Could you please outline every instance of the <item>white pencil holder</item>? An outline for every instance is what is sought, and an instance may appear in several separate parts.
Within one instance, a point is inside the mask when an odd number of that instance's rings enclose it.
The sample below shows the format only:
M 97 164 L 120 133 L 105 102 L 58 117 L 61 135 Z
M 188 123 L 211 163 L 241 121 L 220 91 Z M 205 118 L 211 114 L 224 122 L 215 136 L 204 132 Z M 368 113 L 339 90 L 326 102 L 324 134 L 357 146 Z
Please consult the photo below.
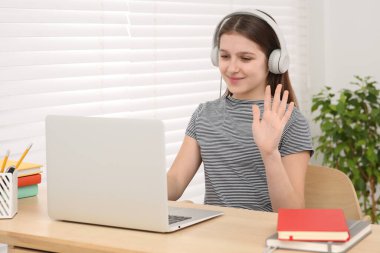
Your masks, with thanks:
M 17 213 L 18 205 L 17 197 L 18 195 L 18 182 L 17 173 L 0 173 L 0 219 L 9 218 L 13 218 L 16 213 Z

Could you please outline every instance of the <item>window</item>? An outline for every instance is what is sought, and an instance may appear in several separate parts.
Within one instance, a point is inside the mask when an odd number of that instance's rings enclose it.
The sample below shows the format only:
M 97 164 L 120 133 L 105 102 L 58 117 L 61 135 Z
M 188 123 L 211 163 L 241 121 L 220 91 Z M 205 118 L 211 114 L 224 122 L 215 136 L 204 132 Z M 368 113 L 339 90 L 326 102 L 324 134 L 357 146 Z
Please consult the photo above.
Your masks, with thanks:
M 191 115 L 199 103 L 219 98 L 219 72 L 212 66 L 209 58 L 213 33 L 216 25 L 223 16 L 233 10 L 249 8 L 261 9 L 271 14 L 276 20 L 284 34 L 291 58 L 290 74 L 297 94 L 301 94 L 307 89 L 306 62 L 307 39 L 306 26 L 307 10 L 305 1 L 298 0 L 246 1 L 213 0 L 209 1 L 136 1 L 114 0 L 70 0 L 66 1 L 50 0 L 2 0 L 0 4 L 0 147 L 1 156 L 9 148 L 12 153 L 11 158 L 17 159 L 30 142 L 35 143 L 26 160 L 45 164 L 44 118 L 48 114 L 56 114 L 117 117 L 152 117 L 164 120 L 166 129 L 167 167 L 171 165 L 182 142 L 185 130 Z M 182 198 L 203 202 L 203 173 L 201 168 Z M 302 106 L 303 100 L 299 97 Z

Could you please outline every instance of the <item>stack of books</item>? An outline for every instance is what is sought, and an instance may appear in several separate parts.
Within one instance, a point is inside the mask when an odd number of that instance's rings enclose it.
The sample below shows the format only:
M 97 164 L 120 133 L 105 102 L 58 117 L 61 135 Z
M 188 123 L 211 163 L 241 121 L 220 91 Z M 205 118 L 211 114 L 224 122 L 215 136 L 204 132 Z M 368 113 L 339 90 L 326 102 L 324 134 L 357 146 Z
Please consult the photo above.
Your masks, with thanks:
M 18 179 L 18 198 L 24 198 L 36 196 L 38 193 L 38 186 L 41 182 L 42 165 L 33 163 L 23 162 L 23 164 L 22 162 L 14 173 L 17 173 Z M 17 164 L 17 161 L 8 160 L 5 167 L 14 166 Z
M 346 220 L 342 209 L 279 209 L 278 215 L 277 232 L 266 239 L 267 252 L 272 252 L 276 249 L 288 249 L 321 252 L 345 252 L 359 242 L 371 232 L 371 225 L 369 221 L 357 220 Z

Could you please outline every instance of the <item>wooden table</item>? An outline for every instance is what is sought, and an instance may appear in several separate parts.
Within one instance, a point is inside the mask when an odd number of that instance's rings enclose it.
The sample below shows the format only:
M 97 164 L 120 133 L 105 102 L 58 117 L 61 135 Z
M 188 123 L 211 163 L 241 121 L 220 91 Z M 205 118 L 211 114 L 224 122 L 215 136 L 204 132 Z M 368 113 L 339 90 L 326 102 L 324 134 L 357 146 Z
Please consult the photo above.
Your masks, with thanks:
M 80 253 L 93 252 L 191 252 L 216 252 L 220 253 L 227 252 L 245 252 L 250 253 L 263 252 L 266 238 L 276 231 L 277 214 L 229 208 L 174 202 L 170 205 L 219 210 L 224 212 L 223 216 L 195 225 L 173 233 L 165 234 L 84 224 L 58 221 L 50 219 L 47 214 L 46 195 L 45 187 L 41 186 L 39 196 L 19 200 L 19 213 L 11 220 L 0 220 L 0 242 L 10 245 L 10 252 L 37 252 L 44 251 Z M 372 225 L 372 233 L 352 249 L 349 253 L 380 252 L 380 226 Z M 291 252 L 279 250 L 275 252 Z M 23 249 L 18 247 L 28 248 Z

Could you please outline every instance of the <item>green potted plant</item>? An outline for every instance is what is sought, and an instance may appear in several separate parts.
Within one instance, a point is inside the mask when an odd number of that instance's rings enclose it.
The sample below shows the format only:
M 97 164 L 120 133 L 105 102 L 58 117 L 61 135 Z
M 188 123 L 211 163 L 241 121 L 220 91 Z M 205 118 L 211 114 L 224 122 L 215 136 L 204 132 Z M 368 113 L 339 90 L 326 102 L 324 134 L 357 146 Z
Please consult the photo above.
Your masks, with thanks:
M 311 111 L 316 114 L 314 120 L 320 127 L 322 134 L 316 137 L 317 143 L 316 154 L 323 154 L 323 164 L 329 167 L 338 169 L 346 173 L 352 181 L 355 188 L 364 213 L 370 216 L 373 223 L 379 223 L 380 217 L 380 199 L 379 194 L 376 194 L 376 188 L 380 180 L 380 132 L 379 128 L 380 120 L 380 92 L 377 86 L 377 82 L 373 81 L 371 77 L 363 77 L 355 76 L 355 81 L 350 83 L 355 86 L 350 89 L 343 89 L 334 94 L 331 87 L 327 86 L 317 94 L 313 96 Z

